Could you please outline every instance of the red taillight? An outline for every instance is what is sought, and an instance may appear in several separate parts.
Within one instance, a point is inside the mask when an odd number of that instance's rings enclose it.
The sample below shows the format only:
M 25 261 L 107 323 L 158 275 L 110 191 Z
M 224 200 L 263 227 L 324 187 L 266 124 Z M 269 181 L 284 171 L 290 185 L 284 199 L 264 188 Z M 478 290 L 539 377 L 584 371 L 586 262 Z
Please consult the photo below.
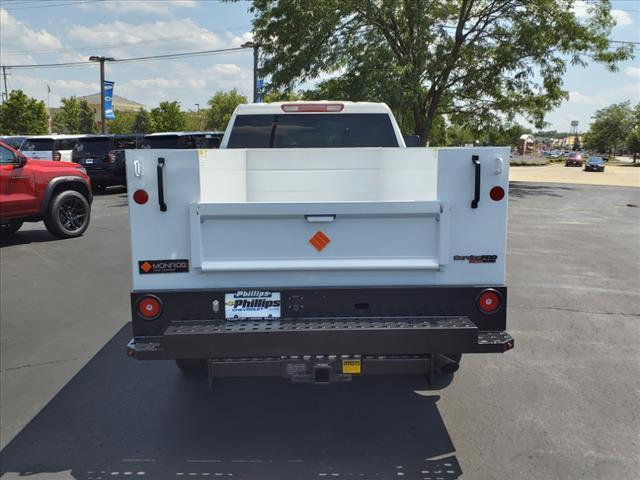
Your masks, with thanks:
M 495 201 L 499 201 L 503 199 L 505 195 L 505 192 L 503 188 L 499 186 L 494 186 L 490 191 L 490 198 Z
M 141 205 L 146 204 L 149 198 L 148 194 L 145 190 L 139 189 L 134 192 L 133 197 L 133 198 L 135 202 Z
M 150 295 L 141 298 L 138 302 L 137 306 L 138 312 L 143 318 L 148 320 L 152 320 L 156 318 L 161 314 L 162 310 L 162 305 L 160 300 L 154 296 Z
M 481 312 L 488 314 L 494 313 L 500 308 L 501 304 L 501 295 L 495 290 L 489 289 L 483 291 L 478 298 L 477 302 L 479 308 Z
M 61 153 L 58 151 L 53 151 L 52 156 L 52 160 L 57 161 L 61 161 Z
M 316 104 L 310 103 L 302 103 L 300 104 L 283 104 L 281 107 L 284 112 L 292 113 L 309 112 L 338 112 L 343 111 L 344 105 L 339 103 L 320 103 Z
M 116 161 L 116 157 L 114 153 L 110 152 L 109 151 L 107 158 L 108 163 L 114 163 Z

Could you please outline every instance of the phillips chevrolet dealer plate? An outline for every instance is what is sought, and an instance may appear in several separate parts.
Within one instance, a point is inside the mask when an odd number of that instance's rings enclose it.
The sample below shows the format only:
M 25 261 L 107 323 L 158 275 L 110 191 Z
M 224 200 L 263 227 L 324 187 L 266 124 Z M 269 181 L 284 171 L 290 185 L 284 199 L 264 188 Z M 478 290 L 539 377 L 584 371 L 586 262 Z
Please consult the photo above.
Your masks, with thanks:
M 281 300 L 279 292 L 248 290 L 241 290 L 234 293 L 225 293 L 225 317 L 228 319 L 253 319 L 280 318 L 281 314 Z

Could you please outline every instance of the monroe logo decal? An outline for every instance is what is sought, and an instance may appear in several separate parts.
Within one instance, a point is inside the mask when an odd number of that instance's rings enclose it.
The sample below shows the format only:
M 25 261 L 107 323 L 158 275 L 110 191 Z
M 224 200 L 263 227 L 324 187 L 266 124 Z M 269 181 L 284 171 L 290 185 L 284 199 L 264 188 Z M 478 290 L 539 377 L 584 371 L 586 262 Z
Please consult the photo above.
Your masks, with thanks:
M 138 262 L 139 272 L 141 274 L 170 273 L 185 273 L 189 271 L 189 263 L 187 259 L 169 259 L 165 260 L 144 260 Z
M 486 263 L 496 263 L 497 255 L 454 255 L 453 260 L 456 261 L 466 261 L 471 264 Z

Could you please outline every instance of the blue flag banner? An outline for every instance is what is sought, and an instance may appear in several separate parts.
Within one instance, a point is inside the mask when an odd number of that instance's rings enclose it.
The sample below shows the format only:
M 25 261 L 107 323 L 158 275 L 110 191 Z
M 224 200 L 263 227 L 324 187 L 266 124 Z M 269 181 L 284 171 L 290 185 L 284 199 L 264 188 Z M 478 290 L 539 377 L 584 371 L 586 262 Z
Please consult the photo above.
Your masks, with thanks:
M 116 118 L 113 109 L 112 105 L 114 82 L 104 80 L 104 91 L 103 106 L 105 114 L 105 119 L 112 120 Z
M 262 79 L 258 79 L 257 82 L 257 88 L 258 94 L 256 99 L 256 103 L 261 103 L 263 102 L 263 98 L 264 80 Z

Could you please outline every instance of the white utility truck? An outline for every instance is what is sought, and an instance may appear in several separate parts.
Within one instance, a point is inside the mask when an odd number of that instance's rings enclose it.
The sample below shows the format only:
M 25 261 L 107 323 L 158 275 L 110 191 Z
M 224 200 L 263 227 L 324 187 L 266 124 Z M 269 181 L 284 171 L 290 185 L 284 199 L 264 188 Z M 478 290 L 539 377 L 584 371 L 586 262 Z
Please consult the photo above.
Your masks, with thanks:
M 449 374 L 457 370 L 461 354 L 503 352 L 514 347 L 514 340 L 506 331 L 505 260 L 509 149 L 505 147 L 443 148 L 407 148 L 390 109 L 384 104 L 323 101 L 240 105 L 233 114 L 218 150 L 132 150 L 126 152 L 133 268 L 132 316 L 133 338 L 127 347 L 128 355 L 142 360 L 173 359 L 183 369 L 208 368 L 209 377 L 281 375 L 300 381 L 327 383 L 369 374 Z

